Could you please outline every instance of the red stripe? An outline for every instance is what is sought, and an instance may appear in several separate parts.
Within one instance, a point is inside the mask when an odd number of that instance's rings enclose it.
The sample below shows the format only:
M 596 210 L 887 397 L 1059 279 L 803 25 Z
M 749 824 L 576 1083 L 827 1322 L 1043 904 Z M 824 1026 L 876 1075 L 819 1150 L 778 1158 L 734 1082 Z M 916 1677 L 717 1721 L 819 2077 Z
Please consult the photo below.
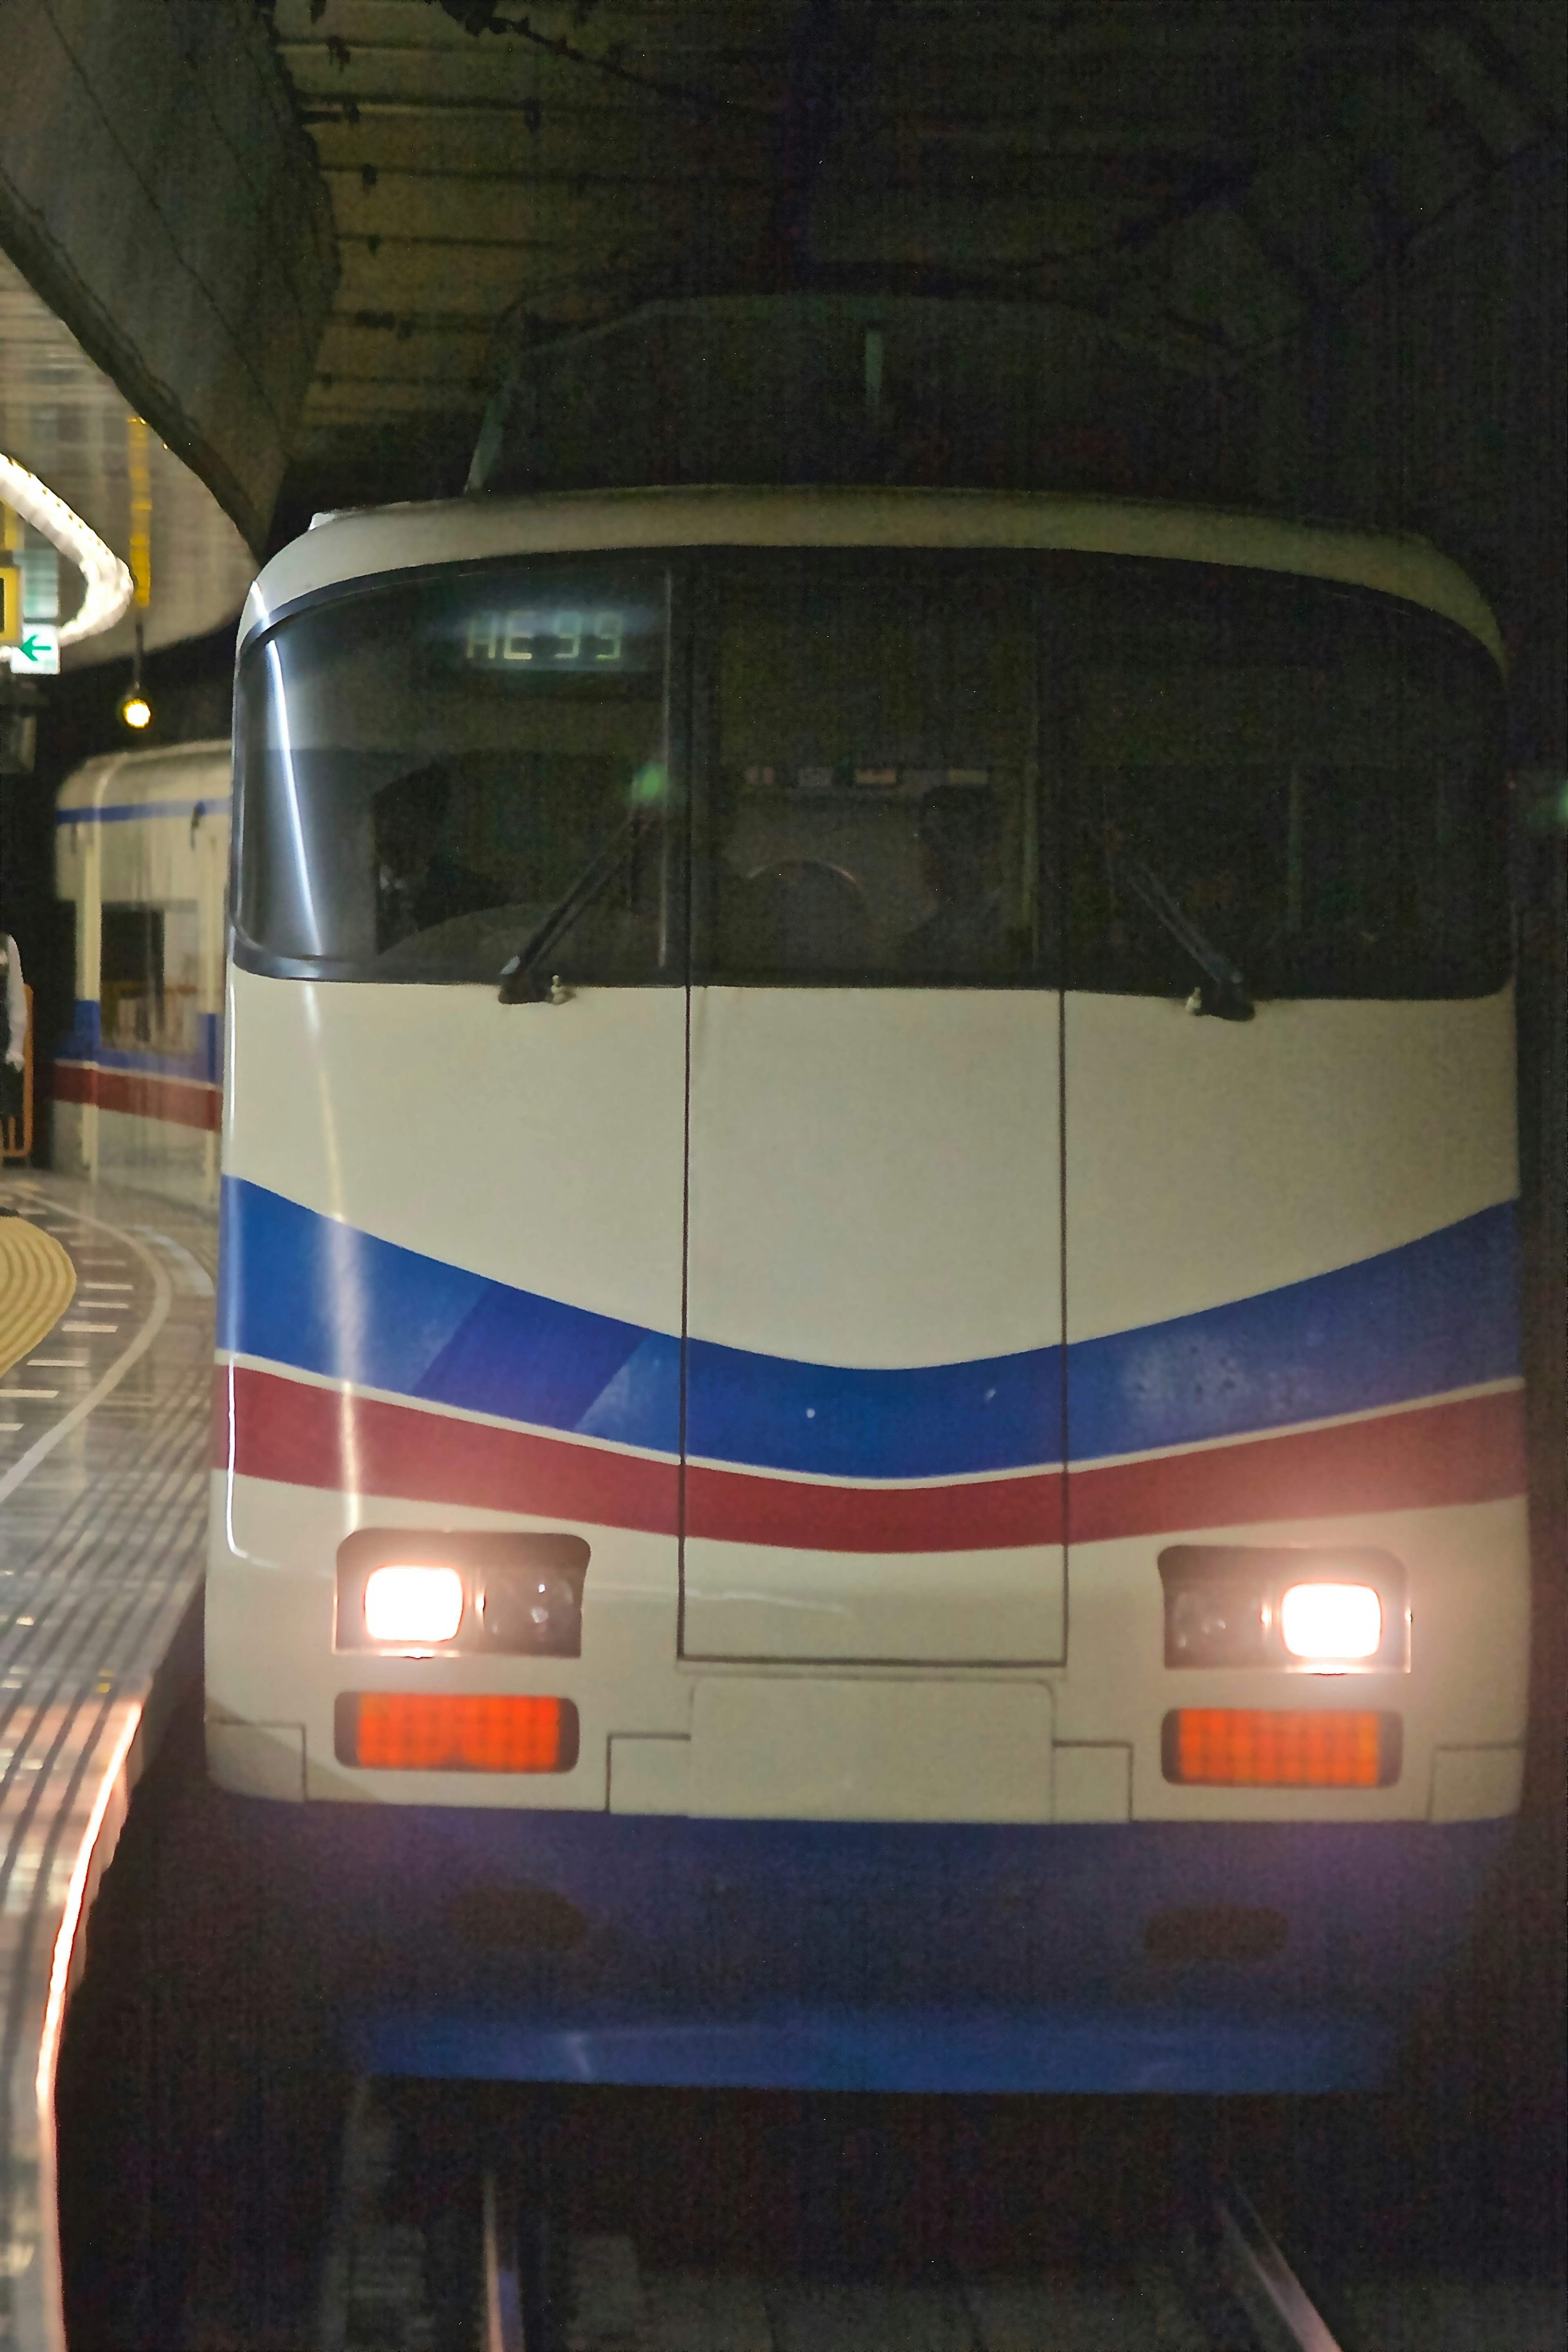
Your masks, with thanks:
M 1053 1470 L 961 1485 L 919 1488 L 848 1488 L 782 1480 L 752 1474 L 692 1466 L 687 1472 L 687 1526 L 689 1533 L 707 1538 L 800 1549 L 875 1553 L 978 1549 L 1062 1542 L 1062 1473 Z
M 242 1475 L 291 1484 L 452 1503 L 657 1531 L 673 1531 L 678 1522 L 679 1467 L 673 1461 L 647 1460 L 321 1389 L 243 1368 L 234 1369 L 234 1468 Z M 227 1403 L 216 1415 L 220 1465 L 227 1455 Z
M 1516 1390 L 1420 1407 L 1365 1421 L 1071 1473 L 1070 1539 L 1079 1543 L 1116 1537 L 1476 1502 L 1518 1494 L 1525 1487 L 1522 1393 Z M 239 1474 L 283 1483 L 453 1503 L 660 1532 L 675 1532 L 679 1508 L 679 1465 L 322 1389 L 246 1368 L 233 1370 L 234 1466 Z M 1060 1472 L 926 1488 L 843 1488 L 696 1466 L 687 1475 L 687 1530 L 708 1538 L 807 1549 L 877 1552 L 946 1551 L 1062 1541 Z M 228 1463 L 228 1373 L 219 1369 L 213 1456 L 220 1467 Z
M 153 1074 L 113 1070 L 89 1064 L 57 1060 L 53 1066 L 52 1092 L 56 1100 L 86 1104 L 206 1131 L 217 1131 L 221 1124 L 221 1088 L 203 1082 L 174 1079 Z
M 1131 1535 L 1479 1502 L 1521 1493 L 1526 1484 L 1522 1391 L 1517 1389 L 1424 1406 L 1355 1422 L 1119 1465 L 1077 1469 L 1070 1475 L 1069 1540 L 1078 1543 Z

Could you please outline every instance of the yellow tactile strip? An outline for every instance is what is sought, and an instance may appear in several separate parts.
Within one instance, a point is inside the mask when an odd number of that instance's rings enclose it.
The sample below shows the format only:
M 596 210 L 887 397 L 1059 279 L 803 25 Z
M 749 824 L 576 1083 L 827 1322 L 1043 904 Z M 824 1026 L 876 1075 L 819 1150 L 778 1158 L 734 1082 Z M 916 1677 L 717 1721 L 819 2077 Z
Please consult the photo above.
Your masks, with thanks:
M 23 1217 L 0 1218 L 0 1375 L 7 1371 L 43 1339 L 69 1305 L 75 1287 L 75 1271 L 68 1255 L 59 1243 Z

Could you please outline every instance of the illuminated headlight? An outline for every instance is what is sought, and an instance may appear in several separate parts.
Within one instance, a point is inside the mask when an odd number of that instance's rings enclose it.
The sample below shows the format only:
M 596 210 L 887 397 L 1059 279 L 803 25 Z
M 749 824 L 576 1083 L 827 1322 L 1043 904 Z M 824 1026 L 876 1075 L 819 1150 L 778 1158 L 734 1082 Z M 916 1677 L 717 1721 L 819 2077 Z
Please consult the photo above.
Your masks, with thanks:
M 363 1605 L 366 1633 L 374 1642 L 426 1644 L 450 1642 L 461 1624 L 465 1599 L 463 1580 L 456 1570 L 448 1567 L 390 1565 L 377 1568 L 365 1581 Z
M 578 1657 L 582 1653 L 584 1586 L 591 1551 L 585 1539 L 565 1531 L 468 1530 L 367 1528 L 348 1535 L 338 1547 L 333 1646 L 339 1653 L 369 1651 L 420 1656 L 461 1654 Z
M 1280 1634 L 1286 1648 L 1294 1657 L 1330 1661 L 1353 1661 L 1370 1658 L 1379 1650 L 1383 1636 L 1383 1608 L 1378 1593 L 1367 1584 L 1324 1582 L 1302 1582 L 1289 1587 L 1281 1597 L 1279 1614 Z
M 1271 1669 L 1290 1673 L 1338 1674 L 1410 1670 L 1410 1626 L 1407 1571 L 1394 1555 L 1369 1547 L 1305 1548 L 1211 1544 L 1171 1546 L 1158 1555 L 1164 1601 L 1164 1663 L 1167 1667 Z

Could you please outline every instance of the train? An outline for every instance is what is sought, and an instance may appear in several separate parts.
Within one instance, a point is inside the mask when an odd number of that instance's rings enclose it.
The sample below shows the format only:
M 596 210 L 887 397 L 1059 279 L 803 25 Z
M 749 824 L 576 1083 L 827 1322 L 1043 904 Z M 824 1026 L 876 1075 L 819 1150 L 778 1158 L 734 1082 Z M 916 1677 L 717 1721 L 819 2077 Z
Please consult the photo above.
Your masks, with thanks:
M 68 912 L 74 986 L 71 1027 L 56 1045 L 53 1070 L 53 1162 L 64 1171 L 120 1181 L 202 1208 L 217 1207 L 231 759 L 227 740 L 205 740 L 97 757 L 72 772 L 57 794 L 55 846 L 57 902 Z
M 343 1953 L 353 2047 L 378 2071 L 805 2089 L 1232 2092 L 1353 2089 L 1382 2080 L 1419 1996 L 1465 1929 L 1520 1801 L 1530 1583 L 1519 1342 L 1513 1039 L 1499 630 L 1476 586 L 1424 541 L 1171 501 L 1091 493 L 784 483 L 473 497 L 330 518 L 268 562 L 239 625 L 206 1685 L 208 1769 L 304 1870 Z
M 671 303 L 506 362 L 459 498 L 322 516 L 258 575 L 237 631 L 206 1685 L 208 1771 L 322 1940 L 352 2062 L 378 2073 L 825 2091 L 1304 2093 L 1375 2084 L 1484 1895 L 1521 1791 L 1529 1607 L 1501 642 L 1476 584 L 1425 541 L 1251 508 L 1197 462 L 1227 441 L 1205 382 L 1092 323 L 1044 309 L 823 293 Z

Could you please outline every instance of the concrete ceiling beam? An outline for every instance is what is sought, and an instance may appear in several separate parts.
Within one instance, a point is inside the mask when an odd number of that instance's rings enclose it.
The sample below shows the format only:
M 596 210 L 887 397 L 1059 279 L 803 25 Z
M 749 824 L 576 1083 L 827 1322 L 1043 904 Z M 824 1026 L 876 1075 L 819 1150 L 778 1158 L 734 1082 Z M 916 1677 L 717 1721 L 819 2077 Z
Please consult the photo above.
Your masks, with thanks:
M 251 0 L 168 0 L 161 6 L 125 6 L 117 0 L 8 0 L 5 74 L 0 79 L 0 245 L 89 355 L 176 454 L 204 480 L 254 548 L 261 547 L 337 279 L 336 246 L 329 200 Z

